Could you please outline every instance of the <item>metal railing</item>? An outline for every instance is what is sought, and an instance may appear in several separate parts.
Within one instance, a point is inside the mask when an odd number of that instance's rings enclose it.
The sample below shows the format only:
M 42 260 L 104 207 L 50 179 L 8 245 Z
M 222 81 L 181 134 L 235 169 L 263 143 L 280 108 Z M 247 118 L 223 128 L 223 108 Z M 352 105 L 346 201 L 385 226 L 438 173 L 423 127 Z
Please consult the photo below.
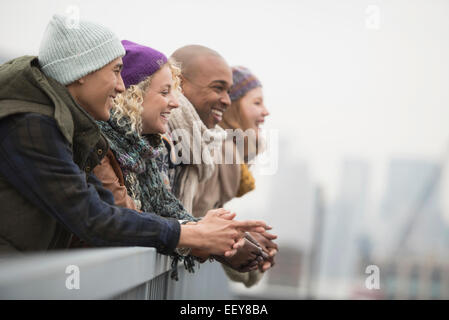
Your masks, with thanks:
M 0 257 L 0 299 L 231 299 L 228 282 L 219 263 L 203 263 L 198 269 L 198 263 L 194 274 L 188 274 L 181 263 L 178 268 L 179 281 L 170 280 L 170 271 L 171 258 L 157 253 L 154 248 L 129 247 L 125 248 L 97 248 L 29 254 L 25 255 L 4 257 Z

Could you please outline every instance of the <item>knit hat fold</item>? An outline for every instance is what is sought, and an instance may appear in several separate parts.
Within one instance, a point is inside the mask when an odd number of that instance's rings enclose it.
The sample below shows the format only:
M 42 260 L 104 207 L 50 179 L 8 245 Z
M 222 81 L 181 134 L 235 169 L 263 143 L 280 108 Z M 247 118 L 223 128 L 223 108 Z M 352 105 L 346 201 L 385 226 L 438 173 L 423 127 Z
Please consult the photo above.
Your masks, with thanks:
M 40 45 L 39 54 L 39 63 L 43 72 L 48 76 L 53 78 L 62 84 L 67 85 L 77 80 L 90 73 L 97 71 L 114 60 L 125 55 L 125 51 L 120 41 L 112 31 L 98 24 L 85 20 L 81 19 L 76 27 L 68 24 L 68 17 L 61 15 L 55 14 L 52 18 L 47 27 Z

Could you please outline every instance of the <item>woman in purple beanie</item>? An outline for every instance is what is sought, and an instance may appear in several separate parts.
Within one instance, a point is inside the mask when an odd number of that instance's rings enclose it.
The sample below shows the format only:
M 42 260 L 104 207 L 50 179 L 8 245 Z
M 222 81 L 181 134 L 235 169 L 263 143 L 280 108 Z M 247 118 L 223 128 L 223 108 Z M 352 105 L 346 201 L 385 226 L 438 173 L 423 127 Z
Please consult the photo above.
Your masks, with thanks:
M 161 177 L 156 159 L 161 152 L 163 145 L 162 135 L 166 132 L 168 119 L 172 110 L 178 107 L 177 97 L 180 90 L 180 69 L 175 61 L 168 59 L 165 55 L 154 49 L 125 40 L 122 43 L 126 51 L 123 62 L 122 76 L 126 90 L 115 98 L 110 119 L 106 122 L 98 120 L 98 125 L 109 142 L 110 150 L 102 163 L 94 169 L 94 174 L 102 181 L 103 185 L 114 194 L 115 204 L 145 212 L 154 212 L 162 216 L 174 218 L 182 221 L 187 224 L 196 224 L 200 219 L 195 218 L 187 212 L 181 203 L 167 188 Z M 188 248 L 177 250 L 173 263 L 174 267 L 179 259 L 184 259 L 184 264 L 189 271 L 193 271 L 194 258 L 204 259 L 214 253 L 201 250 L 201 245 L 192 246 L 192 251 Z M 216 210 L 210 210 L 207 214 L 216 215 Z M 243 240 L 236 247 L 243 245 Z

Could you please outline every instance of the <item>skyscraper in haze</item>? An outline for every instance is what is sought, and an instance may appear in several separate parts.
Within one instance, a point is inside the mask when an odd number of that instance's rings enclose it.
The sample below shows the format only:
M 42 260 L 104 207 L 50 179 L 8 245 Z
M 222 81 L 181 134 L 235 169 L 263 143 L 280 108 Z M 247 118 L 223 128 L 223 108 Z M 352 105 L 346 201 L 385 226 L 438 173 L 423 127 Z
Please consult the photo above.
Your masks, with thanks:
M 381 209 L 381 215 L 385 221 L 385 227 L 389 229 L 388 233 L 397 236 L 386 239 L 385 246 L 391 246 L 397 250 L 418 254 L 434 252 L 440 254 L 448 251 L 449 239 L 448 228 L 442 217 L 439 197 L 441 196 L 439 176 L 441 172 L 441 166 L 435 162 L 416 159 L 399 158 L 391 160 L 388 170 L 387 183 Z
M 330 206 L 325 228 L 324 245 L 321 270 L 320 285 L 332 287 L 346 282 L 349 277 L 351 277 L 355 267 L 358 250 L 358 245 L 357 241 L 359 236 L 360 224 L 366 208 L 370 183 L 370 169 L 369 165 L 365 160 L 351 159 L 345 159 L 342 165 L 338 192 L 334 203 Z
M 293 157 L 289 152 L 290 148 L 286 140 L 280 140 L 278 170 L 272 181 L 269 194 L 270 200 L 267 209 L 273 217 L 278 228 L 281 232 L 279 239 L 280 250 L 277 256 L 277 260 L 276 267 L 270 270 L 268 282 L 275 285 L 303 286 L 306 282 L 299 278 L 306 276 L 307 272 L 306 268 L 308 256 L 311 244 L 312 232 L 312 218 L 314 207 L 314 199 L 315 195 L 314 184 L 307 164 L 299 159 Z

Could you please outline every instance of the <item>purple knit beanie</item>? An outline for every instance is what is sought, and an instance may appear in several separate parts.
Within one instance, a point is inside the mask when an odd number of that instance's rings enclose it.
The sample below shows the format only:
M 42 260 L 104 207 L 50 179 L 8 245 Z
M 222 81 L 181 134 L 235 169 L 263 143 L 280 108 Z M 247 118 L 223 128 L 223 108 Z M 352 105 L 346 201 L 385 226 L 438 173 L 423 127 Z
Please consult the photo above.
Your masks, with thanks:
M 237 100 L 243 96 L 249 91 L 257 87 L 262 87 L 262 85 L 258 79 L 252 74 L 250 70 L 244 67 L 240 66 L 235 66 L 237 67 L 232 67 L 233 79 L 233 85 L 230 91 L 230 95 L 231 101 Z
M 126 55 L 122 58 L 123 62 L 123 68 L 121 74 L 126 88 L 128 88 L 132 85 L 136 85 L 159 70 L 167 61 L 167 57 L 165 55 L 158 51 L 149 47 L 126 40 L 121 41 L 121 42 L 126 51 Z

